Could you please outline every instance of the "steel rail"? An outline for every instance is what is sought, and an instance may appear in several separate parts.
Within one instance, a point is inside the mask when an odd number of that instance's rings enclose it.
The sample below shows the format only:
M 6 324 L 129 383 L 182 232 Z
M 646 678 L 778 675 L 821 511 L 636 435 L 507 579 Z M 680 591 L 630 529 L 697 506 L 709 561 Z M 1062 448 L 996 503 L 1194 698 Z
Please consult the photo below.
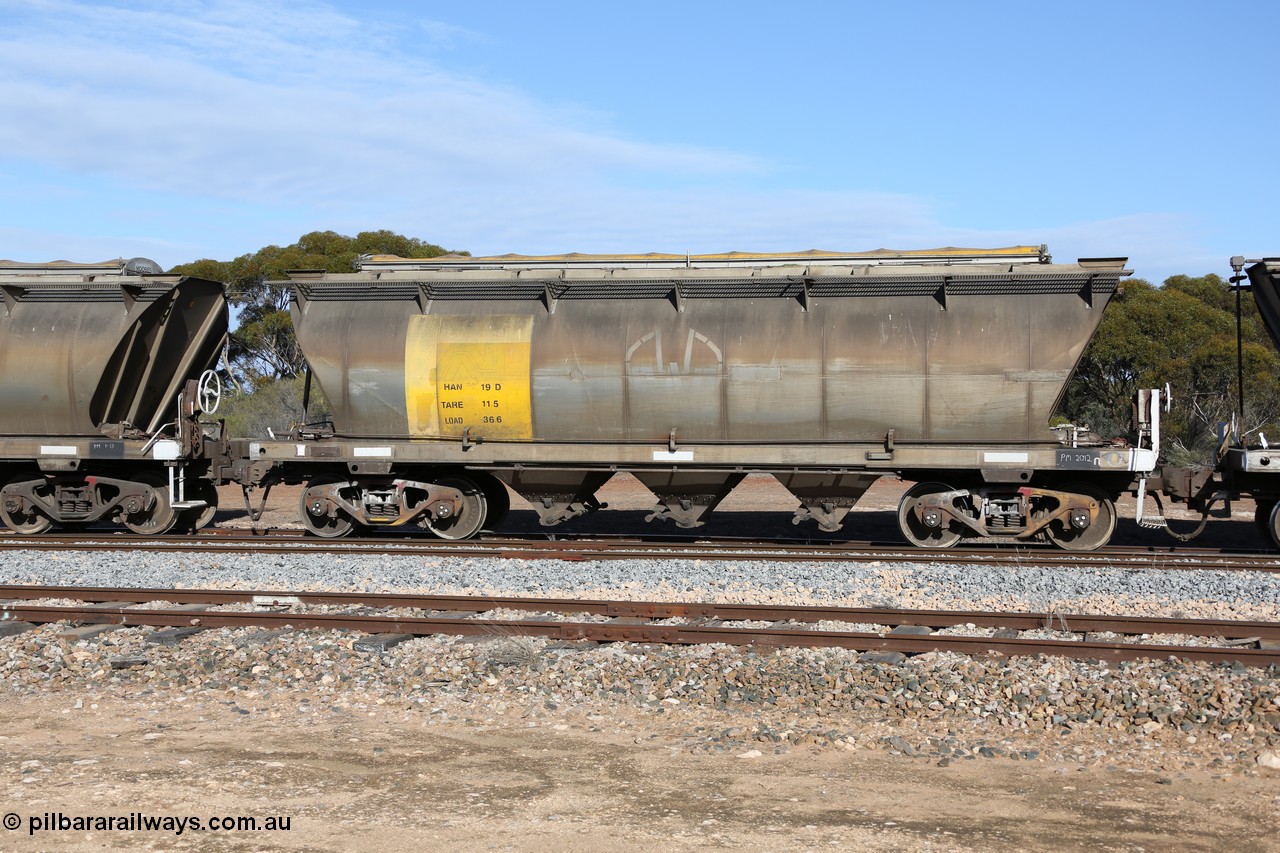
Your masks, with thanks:
M 780 542 L 702 539 L 672 542 L 667 539 L 640 540 L 588 537 L 548 540 L 489 537 L 461 542 L 421 538 L 393 538 L 329 540 L 299 535 L 254 535 L 247 532 L 239 536 L 203 534 L 185 537 L 81 534 L 38 537 L 0 536 L 0 549 L 27 550 L 128 550 L 158 552 L 266 553 L 284 551 L 324 554 L 369 553 L 388 555 L 407 554 L 518 559 L 554 559 L 576 561 L 622 559 L 773 560 L 791 562 L 868 562 L 873 561 L 1051 567 L 1104 565 L 1114 568 L 1178 570 L 1216 569 L 1226 571 L 1280 571 L 1280 555 L 1213 551 L 1208 549 L 1104 548 L 1094 552 L 1066 552 L 1021 546 L 953 549 L 938 551 L 862 543 Z
M 1025 630 L 1047 628 L 1071 633 L 1176 634 L 1268 641 L 1280 640 L 1280 623 L 1075 614 L 997 613 L 728 604 L 699 602 L 651 602 L 348 593 L 298 593 L 294 592 L 2 586 L 0 594 L 15 599 L 0 604 L 0 621 L 59 622 L 165 627 L 246 627 L 354 630 L 377 634 L 501 636 L 539 636 L 562 640 L 679 644 L 720 643 L 747 646 L 808 646 L 918 653 L 943 650 L 972 654 L 995 652 L 1011 655 L 1054 654 L 1080 658 L 1116 660 L 1175 657 L 1186 661 L 1239 662 L 1256 666 L 1280 665 L 1280 649 L 1139 643 L 1090 639 L 1056 639 L 820 630 L 795 627 L 795 623 L 821 621 L 938 627 L 968 625 Z M 74 598 L 91 601 L 168 601 L 214 605 L 249 603 L 279 607 L 295 605 L 373 606 L 424 610 L 424 616 L 392 616 L 355 613 L 301 613 L 278 610 L 229 611 L 141 609 L 127 605 L 82 607 L 26 603 L 43 598 Z M 483 619 L 476 616 L 496 609 L 612 616 L 611 622 L 581 622 L 538 619 Z M 768 628 L 745 628 L 722 623 L 747 620 L 770 621 Z M 690 618 L 688 625 L 652 624 L 648 619 Z
M 209 590 L 53 585 L 0 585 L 0 612 L 13 606 L 2 600 L 70 599 L 91 602 L 126 602 L 159 601 L 216 606 L 243 603 L 269 607 L 337 605 L 445 611 L 478 612 L 500 609 L 533 612 L 551 611 L 613 617 L 676 618 L 711 618 L 729 621 L 788 621 L 809 623 L 823 621 L 892 625 L 917 625 L 940 628 L 971 624 L 978 627 L 1002 627 L 1020 630 L 1051 629 L 1072 632 L 1111 632 L 1127 634 L 1185 634 L 1234 638 L 1255 637 L 1280 640 L 1280 624 L 1240 620 L 1197 619 L 1067 613 L 1003 612 L 704 602 L 683 602 L 610 599 L 573 599 L 468 595 L 428 595 L 408 593 L 324 592 L 264 590 Z

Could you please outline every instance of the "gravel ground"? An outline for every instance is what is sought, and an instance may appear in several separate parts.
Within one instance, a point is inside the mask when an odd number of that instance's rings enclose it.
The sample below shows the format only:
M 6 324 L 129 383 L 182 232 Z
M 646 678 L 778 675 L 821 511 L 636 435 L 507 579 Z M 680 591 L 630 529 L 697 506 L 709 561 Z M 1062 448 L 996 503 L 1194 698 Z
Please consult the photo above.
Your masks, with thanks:
M 382 655 L 354 652 L 350 635 L 335 632 L 205 631 L 171 647 L 148 643 L 152 628 L 121 629 L 79 643 L 58 638 L 55 625 L 3 640 L 0 650 L 0 678 L 12 693 L 91 687 L 176 696 L 225 691 L 253 696 L 301 689 L 318 708 L 392 704 L 422 710 L 446 700 L 480 704 L 493 712 L 598 708 L 655 715 L 674 710 L 745 713 L 753 722 L 724 730 L 689 728 L 690 747 L 722 752 L 764 744 L 770 751 L 804 744 L 838 748 L 878 744 L 911 755 L 966 758 L 987 748 L 1008 758 L 1079 758 L 1072 739 L 1037 744 L 1039 734 L 1060 738 L 1077 732 L 1122 741 L 1101 752 L 1141 762 L 1142 752 L 1158 746 L 1160 766 L 1171 769 L 1229 762 L 1256 763 L 1262 753 L 1280 748 L 1280 682 L 1275 671 L 1232 666 L 1153 661 L 1108 664 L 1040 657 L 972 658 L 946 653 L 923 654 L 899 664 L 859 662 L 857 653 L 826 649 L 789 649 L 761 652 L 722 646 L 677 647 L 564 643 L 499 635 L 475 641 L 441 636 L 409 641 Z M 911 737 L 881 729 L 908 721 L 919 730 Z
M 854 732 L 861 724 L 913 719 L 929 730 L 911 749 L 941 758 L 990 746 L 990 733 L 1079 731 L 1106 736 L 1164 737 L 1186 748 L 1207 739 L 1215 748 L 1207 761 L 1255 761 L 1260 753 L 1280 746 L 1277 672 L 1239 667 L 1155 662 L 1104 666 L 1087 662 L 1030 658 L 978 660 L 943 654 L 923 655 L 900 664 L 860 663 L 856 652 L 792 649 L 762 654 L 729 647 L 549 647 L 546 641 L 497 636 L 480 645 L 444 637 L 409 642 L 380 658 L 353 653 L 349 637 L 210 631 L 170 649 L 146 644 L 151 629 L 125 629 L 75 647 L 49 638 L 54 627 L 0 641 L 0 675 L 10 690 L 35 690 L 52 683 L 131 684 L 169 691 L 240 685 L 249 690 L 311 684 L 338 701 L 427 702 L 422 684 L 435 684 L 427 693 L 477 698 L 501 708 L 514 701 L 573 706 L 604 703 L 642 711 L 675 707 L 762 712 L 764 722 L 744 729 L 737 741 L 774 741 L 775 727 L 827 747 L 867 740 Z M 1052 613 L 1103 612 L 1267 620 L 1280 619 L 1280 575 L 1260 573 L 1089 568 L 1019 569 L 898 564 L 875 566 L 646 560 L 581 562 L 345 555 L 112 554 L 15 552 L 8 555 L 7 577 L 18 583 L 384 591 L 704 600 L 968 609 L 994 608 Z M 834 714 L 855 728 L 815 719 L 803 724 L 768 722 L 785 709 L 813 718 Z M 111 669 L 111 658 L 147 658 L 140 671 Z M 981 737 L 956 733 L 976 724 Z M 729 750 L 743 744 L 736 742 L 709 746 Z
M 1074 568 L 931 565 L 903 563 L 865 564 L 679 560 L 566 561 L 376 555 L 221 554 L 69 553 L 18 552 L 8 554 L 5 575 L 12 583 L 191 588 L 233 586 L 283 589 L 427 592 L 431 593 L 693 600 L 917 608 L 1025 610 L 1050 613 L 1088 612 L 1280 621 L 1280 573 L 1203 570 L 1118 569 L 1084 565 Z

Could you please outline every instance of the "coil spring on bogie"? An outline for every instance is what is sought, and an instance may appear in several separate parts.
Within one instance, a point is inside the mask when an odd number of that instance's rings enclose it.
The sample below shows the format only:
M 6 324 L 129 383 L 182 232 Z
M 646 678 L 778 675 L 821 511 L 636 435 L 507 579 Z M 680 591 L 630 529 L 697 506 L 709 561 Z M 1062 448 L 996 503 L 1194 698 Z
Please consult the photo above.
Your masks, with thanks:
M 400 510 L 398 505 L 391 503 L 376 502 L 372 503 L 366 503 L 365 508 L 366 515 L 371 518 L 397 518 L 400 514 Z
M 1025 528 L 1025 523 L 1019 503 L 1015 501 L 991 499 L 987 501 L 984 508 L 986 526 L 988 530 L 994 529 L 1011 530 Z

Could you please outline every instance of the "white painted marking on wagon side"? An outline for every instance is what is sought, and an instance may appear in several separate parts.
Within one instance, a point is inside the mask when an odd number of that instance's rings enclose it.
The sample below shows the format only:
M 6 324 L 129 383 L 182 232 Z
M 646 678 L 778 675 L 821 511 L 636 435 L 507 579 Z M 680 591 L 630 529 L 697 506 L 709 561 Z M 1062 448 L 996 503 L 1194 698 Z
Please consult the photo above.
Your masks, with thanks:
M 178 441 L 168 440 L 159 440 L 153 445 L 152 454 L 152 459 L 165 461 L 170 460 L 178 460 L 181 456 L 181 446 Z
M 1149 472 L 1154 470 L 1156 466 L 1158 454 L 1154 450 L 1142 448 L 1140 449 L 1133 449 L 1129 452 L 1131 453 L 1129 470 L 1136 472 Z
M 983 462 L 1027 463 L 1029 459 L 1028 453 L 1024 452 L 984 452 Z
M 76 455 L 79 449 L 75 446 L 49 445 L 42 445 L 40 448 L 41 455 Z
M 372 446 L 370 447 L 357 447 L 353 448 L 353 455 L 357 457 L 363 457 L 392 456 L 392 448 L 389 446 Z
M 300 457 L 304 457 L 306 454 L 306 446 L 303 444 L 295 444 L 296 452 L 296 456 Z
M 673 452 L 667 451 L 653 451 L 653 461 L 693 461 L 694 455 L 692 451 L 677 451 Z

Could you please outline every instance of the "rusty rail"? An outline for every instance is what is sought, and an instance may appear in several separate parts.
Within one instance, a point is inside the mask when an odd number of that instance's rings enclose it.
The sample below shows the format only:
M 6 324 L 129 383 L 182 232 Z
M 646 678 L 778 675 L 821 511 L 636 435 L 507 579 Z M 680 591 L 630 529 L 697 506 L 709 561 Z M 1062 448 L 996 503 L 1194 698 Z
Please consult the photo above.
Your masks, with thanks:
M 1240 662 L 1255 666 L 1280 665 L 1280 623 L 1075 614 L 1002 613 L 609 600 L 572 600 L 478 596 L 432 596 L 360 593 L 0 586 L 0 621 L 69 622 L 131 626 L 218 628 L 254 626 L 272 628 L 351 630 L 375 634 L 505 636 L 539 636 L 562 640 L 680 644 L 719 643 L 747 646 L 804 646 L 904 652 L 954 651 L 966 654 L 1051 654 L 1090 659 L 1123 660 L 1172 657 L 1187 661 Z M 912 633 L 818 630 L 797 625 L 827 620 L 847 623 L 934 628 L 967 625 L 1023 630 L 1050 629 L 1066 633 L 1103 632 L 1132 635 L 1169 634 L 1227 638 L 1238 644 L 1194 646 L 1071 638 L 990 637 Z M 606 622 L 480 618 L 495 609 L 612 617 Z M 291 612 L 278 608 L 326 606 L 420 610 L 421 616 Z M 134 608 L 128 604 L 146 600 L 217 606 L 252 604 L 276 609 L 219 611 Z M 97 603 L 92 607 L 56 606 L 29 602 L 51 598 L 70 598 Z M 749 620 L 770 622 L 765 628 L 739 627 L 724 623 Z M 655 624 L 652 620 L 685 618 L 685 624 Z M 121 602 L 120 607 L 105 606 L 100 602 Z
M 753 541 L 734 539 L 696 539 L 673 541 L 667 536 L 650 539 L 592 536 L 543 540 L 493 536 L 461 542 L 421 537 L 327 540 L 276 530 L 270 535 L 206 531 L 194 536 L 142 537 L 104 533 L 25 537 L 0 534 L 0 550 L 127 550 L 182 553 L 191 552 L 263 553 L 286 551 L 321 554 L 344 553 L 484 557 L 511 559 L 555 559 L 573 561 L 631 559 L 771 560 L 781 562 L 892 562 L 999 565 L 1011 567 L 1098 566 L 1139 569 L 1253 571 L 1280 572 L 1280 556 L 1273 553 L 1242 553 L 1190 548 L 1137 548 L 1114 546 L 1087 553 L 1067 553 L 1047 547 L 1004 546 L 933 551 L 902 546 L 855 542 L 832 543 L 805 540 Z

